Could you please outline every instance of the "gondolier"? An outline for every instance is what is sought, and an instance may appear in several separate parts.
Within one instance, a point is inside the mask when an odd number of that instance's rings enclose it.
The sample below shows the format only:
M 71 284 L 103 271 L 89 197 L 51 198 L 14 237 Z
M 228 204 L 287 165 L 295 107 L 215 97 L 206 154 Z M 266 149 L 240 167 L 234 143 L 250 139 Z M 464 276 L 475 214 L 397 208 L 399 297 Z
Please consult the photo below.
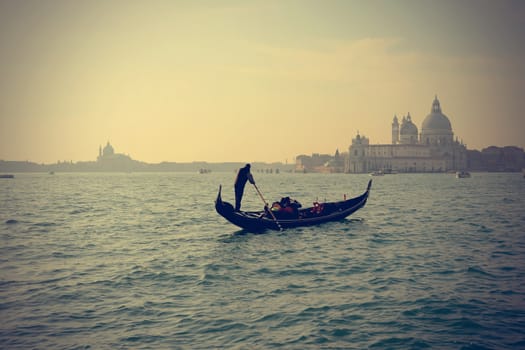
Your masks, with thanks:
M 250 164 L 246 164 L 243 168 L 240 169 L 237 175 L 234 186 L 235 192 L 235 210 L 238 211 L 240 210 L 244 189 L 247 181 L 250 181 L 250 183 L 255 185 L 255 182 L 250 170 L 251 167 Z

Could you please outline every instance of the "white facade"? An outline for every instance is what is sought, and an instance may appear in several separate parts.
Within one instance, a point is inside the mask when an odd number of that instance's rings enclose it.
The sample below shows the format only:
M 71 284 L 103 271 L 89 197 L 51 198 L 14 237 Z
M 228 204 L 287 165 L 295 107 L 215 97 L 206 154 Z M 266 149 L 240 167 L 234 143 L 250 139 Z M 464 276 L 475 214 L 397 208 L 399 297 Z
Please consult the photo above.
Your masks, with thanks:
M 431 112 L 423 121 L 421 134 L 419 136 L 417 127 L 412 121 L 410 114 L 402 118 L 401 126 L 395 115 L 392 124 L 392 144 L 383 145 L 379 144 L 371 145 L 368 138 L 359 134 L 352 140 L 352 144 L 349 148 L 349 154 L 345 166 L 345 173 L 364 173 L 381 170 L 390 170 L 400 172 L 440 172 L 466 169 L 466 147 L 457 141 L 453 141 L 453 133 L 448 117 L 442 114 L 439 101 L 436 97 L 433 103 Z

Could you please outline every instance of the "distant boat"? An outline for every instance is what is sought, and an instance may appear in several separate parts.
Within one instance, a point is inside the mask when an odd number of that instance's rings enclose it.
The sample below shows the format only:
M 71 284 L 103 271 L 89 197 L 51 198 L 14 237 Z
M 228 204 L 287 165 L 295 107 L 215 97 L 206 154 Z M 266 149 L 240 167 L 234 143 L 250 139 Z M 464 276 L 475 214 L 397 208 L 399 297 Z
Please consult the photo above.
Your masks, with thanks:
M 471 174 L 469 172 L 465 171 L 460 171 L 456 172 L 456 178 L 470 178 L 471 176 Z
M 394 174 L 398 174 L 398 172 L 397 171 L 390 168 L 385 168 L 380 170 L 374 171 L 371 174 L 370 172 L 370 176 L 380 176 Z
M 0 178 L 14 178 L 14 175 L 10 174 L 0 174 Z

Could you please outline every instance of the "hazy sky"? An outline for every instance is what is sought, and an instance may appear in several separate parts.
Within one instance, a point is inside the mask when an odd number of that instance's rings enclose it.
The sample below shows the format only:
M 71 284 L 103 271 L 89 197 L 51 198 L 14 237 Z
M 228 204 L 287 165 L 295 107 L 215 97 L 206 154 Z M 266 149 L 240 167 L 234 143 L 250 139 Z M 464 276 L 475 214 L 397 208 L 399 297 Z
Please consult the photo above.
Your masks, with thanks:
M 369 137 L 372 143 L 391 143 L 391 121 L 395 113 L 400 117 L 409 112 L 419 129 L 437 93 L 444 114 L 450 118 L 454 133 L 471 149 L 509 145 L 525 146 L 525 1 L 488 0 L 278 1 L 85 0 L 71 1 L 0 0 L 0 159 L 53 163 L 59 160 L 96 160 L 99 145 L 110 141 L 117 151 L 146 162 L 175 161 L 293 161 L 298 154 L 346 152 L 357 131 Z

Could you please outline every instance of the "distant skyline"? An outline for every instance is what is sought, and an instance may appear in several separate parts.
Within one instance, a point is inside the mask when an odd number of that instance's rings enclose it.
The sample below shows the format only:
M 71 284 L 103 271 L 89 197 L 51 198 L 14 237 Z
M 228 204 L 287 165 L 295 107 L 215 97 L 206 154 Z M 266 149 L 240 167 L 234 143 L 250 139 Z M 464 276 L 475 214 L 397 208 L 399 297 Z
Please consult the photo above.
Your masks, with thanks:
M 471 149 L 511 145 L 525 148 L 525 44 L 525 1 L 494 0 L 429 0 L 251 1 L 94 0 L 86 1 L 52 0 L 0 0 L 0 159 L 54 163 L 59 160 L 88 161 L 96 159 L 99 147 L 109 141 L 118 152 L 148 163 L 205 161 L 210 162 L 293 162 L 298 154 L 346 152 L 357 131 L 369 138 L 371 143 L 391 143 L 391 118 L 409 113 L 419 129 L 437 94 L 444 114 L 450 118 L 454 134 Z

